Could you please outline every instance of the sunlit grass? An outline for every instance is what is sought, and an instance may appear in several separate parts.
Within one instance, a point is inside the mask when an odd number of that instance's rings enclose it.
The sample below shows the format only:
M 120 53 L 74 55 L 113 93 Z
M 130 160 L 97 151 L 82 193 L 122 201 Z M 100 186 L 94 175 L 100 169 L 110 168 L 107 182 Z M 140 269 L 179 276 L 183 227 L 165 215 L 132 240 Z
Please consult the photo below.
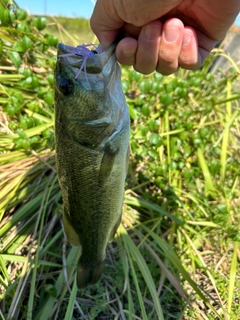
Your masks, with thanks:
M 90 43 L 96 43 L 97 40 L 96 37 L 90 29 L 90 25 L 88 20 L 81 18 L 75 18 L 55 17 L 48 17 L 48 26 L 46 31 L 58 37 L 59 41 L 60 41 L 69 45 L 77 46 L 78 45 Z

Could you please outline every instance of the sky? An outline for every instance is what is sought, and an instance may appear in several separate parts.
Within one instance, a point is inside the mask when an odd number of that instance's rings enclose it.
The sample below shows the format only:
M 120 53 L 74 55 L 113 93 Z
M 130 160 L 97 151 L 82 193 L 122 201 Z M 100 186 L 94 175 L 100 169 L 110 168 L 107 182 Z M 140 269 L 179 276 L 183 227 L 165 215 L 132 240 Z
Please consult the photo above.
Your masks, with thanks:
M 94 6 L 95 0 L 34 0 L 16 0 L 17 4 L 23 9 L 27 10 L 29 13 L 36 14 L 42 14 L 57 15 L 75 17 L 79 17 L 90 18 Z M 235 21 L 236 25 L 240 26 L 240 13 Z
M 59 15 L 63 16 L 78 17 L 90 18 L 93 10 L 95 1 L 93 0 L 16 0 L 16 2 L 21 8 L 26 10 L 32 14 L 46 14 L 58 16 Z
M 240 26 L 240 12 L 235 22 L 236 25 L 239 26 Z

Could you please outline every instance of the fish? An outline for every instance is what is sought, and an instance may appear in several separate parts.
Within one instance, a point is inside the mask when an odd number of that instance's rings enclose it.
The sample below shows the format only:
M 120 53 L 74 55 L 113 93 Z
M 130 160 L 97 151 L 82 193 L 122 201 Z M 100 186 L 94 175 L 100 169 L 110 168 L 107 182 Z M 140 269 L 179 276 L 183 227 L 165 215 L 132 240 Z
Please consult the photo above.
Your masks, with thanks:
M 74 47 L 59 43 L 56 67 L 54 72 L 55 84 L 55 132 L 56 154 L 56 165 L 59 183 L 62 194 L 63 204 L 63 215 L 62 219 L 64 231 L 70 244 L 81 248 L 81 254 L 77 267 L 77 287 L 82 289 L 97 282 L 103 272 L 106 258 L 106 249 L 108 242 L 112 241 L 121 221 L 123 200 L 124 200 L 125 181 L 128 169 L 129 153 L 130 120 L 128 108 L 121 84 L 121 69 L 116 60 L 115 51 L 116 45 L 114 44 L 104 51 L 99 47 L 91 49 L 88 45 Z

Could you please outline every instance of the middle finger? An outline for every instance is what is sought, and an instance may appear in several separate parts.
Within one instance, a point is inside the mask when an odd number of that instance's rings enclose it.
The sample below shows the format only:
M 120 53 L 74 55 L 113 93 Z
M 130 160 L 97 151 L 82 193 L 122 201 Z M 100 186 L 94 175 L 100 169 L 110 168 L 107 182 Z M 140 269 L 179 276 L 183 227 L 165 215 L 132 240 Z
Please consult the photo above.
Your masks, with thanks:
M 164 75 L 168 75 L 178 70 L 179 66 L 178 61 L 182 45 L 184 26 L 181 20 L 173 18 L 165 22 L 163 26 L 163 35 L 162 35 L 159 49 L 159 53 L 158 64 L 156 70 Z
M 138 40 L 138 46 L 136 54 L 136 60 L 134 66 L 135 70 L 140 72 L 144 74 L 149 74 L 155 70 L 157 65 L 158 58 L 159 46 L 161 38 L 162 24 L 159 20 L 155 20 L 143 26 L 139 35 Z

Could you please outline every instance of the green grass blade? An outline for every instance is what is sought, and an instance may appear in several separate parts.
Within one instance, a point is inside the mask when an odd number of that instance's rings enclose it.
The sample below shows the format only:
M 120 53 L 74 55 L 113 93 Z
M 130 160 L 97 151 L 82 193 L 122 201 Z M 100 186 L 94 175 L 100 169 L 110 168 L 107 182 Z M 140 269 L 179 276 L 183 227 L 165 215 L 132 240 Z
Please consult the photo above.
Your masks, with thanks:
M 35 313 L 33 319 L 36 320 L 45 320 L 51 317 L 52 313 L 53 307 L 59 297 L 60 297 L 61 293 L 66 294 L 67 288 L 65 281 L 65 268 L 67 267 L 63 267 L 56 281 L 55 286 L 56 291 L 57 295 L 56 297 L 52 296 L 48 296 L 43 302 L 41 306 L 39 306 L 39 308 Z M 68 279 L 70 279 L 73 275 L 76 269 L 77 263 L 80 253 L 80 252 L 79 248 L 73 247 L 72 247 L 67 257 L 67 263 Z
M 1 254 L 0 256 L 0 267 L 1 273 L 5 280 L 4 282 L 5 284 L 10 283 L 10 277 L 4 262 L 4 260 Z M 5 283 L 6 282 L 8 283 Z
M 67 310 L 65 315 L 64 320 L 68 320 L 73 318 L 73 314 L 75 302 L 76 297 L 78 289 L 77 290 L 76 278 L 75 278 L 71 292 L 69 299 L 68 304 Z
M 42 194 L 40 194 L 34 198 L 27 203 L 21 208 L 18 211 L 0 230 L 0 238 L 4 236 L 11 228 L 13 226 L 23 219 L 26 219 L 29 215 L 34 214 L 37 212 L 35 210 L 38 208 L 39 200 L 41 200 L 42 196 Z
M 38 225 L 40 224 L 38 236 L 38 243 L 40 244 L 43 230 L 45 215 L 46 215 L 47 207 L 46 203 L 48 202 L 52 189 L 57 179 L 56 175 L 54 180 L 53 178 L 54 176 L 54 173 L 52 173 L 51 177 L 50 175 L 49 183 L 51 183 L 50 188 L 46 187 L 43 197 L 40 210 L 39 211 L 38 218 L 35 227 L 35 232 L 37 235 Z M 37 274 L 37 267 L 39 264 L 39 259 L 41 247 L 40 245 L 37 248 L 34 261 L 35 267 L 34 265 L 33 272 L 31 281 L 31 285 L 28 304 L 28 311 L 27 316 L 28 314 L 27 320 L 32 320 L 33 306 L 34 303 L 35 289 Z
M 26 257 L 18 255 L 10 254 L 0 254 L 0 260 L 1 258 L 5 261 L 14 262 L 19 262 L 24 263 L 26 261 Z M 53 268 L 58 267 L 56 268 L 62 267 L 62 265 L 58 263 L 49 261 L 41 260 L 38 261 L 39 265 L 53 267 Z M 30 263 L 34 263 L 34 259 L 32 259 L 31 258 Z
M 164 320 L 163 314 L 159 299 L 154 282 L 148 267 L 145 261 L 138 248 L 137 248 L 125 229 L 124 229 L 122 225 L 120 225 L 120 229 L 121 235 L 125 244 L 126 245 L 127 245 L 131 254 L 138 266 L 139 270 L 140 270 L 151 295 L 155 306 L 157 315 L 159 320 Z
M 125 278 L 123 293 L 127 290 L 128 303 L 129 319 L 129 320 L 133 320 L 133 316 L 135 312 L 134 307 L 132 292 L 130 284 L 129 275 L 129 267 L 126 254 L 124 249 L 122 239 L 119 232 L 118 231 L 118 236 L 116 239 L 118 246 L 120 257 Z M 126 249 L 127 250 L 128 250 L 127 246 Z
M 227 155 L 229 140 L 229 132 L 230 128 L 231 127 L 227 126 L 224 131 L 222 142 L 221 151 L 221 174 L 221 184 L 224 184 L 226 172 L 226 165 Z M 232 109 L 231 106 L 231 101 L 230 101 L 226 103 L 226 119 L 225 121 L 226 125 L 228 124 L 231 118 Z M 228 80 L 227 85 L 227 100 L 231 95 L 231 84 Z
M 141 292 L 139 287 L 137 275 L 135 271 L 134 265 L 132 259 L 131 251 L 128 251 L 129 259 L 129 261 L 133 278 L 135 286 L 137 293 L 139 303 L 141 311 L 141 318 L 144 320 L 148 320 L 148 319 L 145 308 L 144 303 L 142 297 L 142 292 Z M 127 244 L 126 247 L 127 249 Z
M 214 186 L 213 180 L 212 180 L 210 172 L 206 161 L 203 154 L 202 150 L 199 148 L 198 147 L 197 152 L 198 158 L 200 166 L 201 167 L 204 178 L 205 184 L 206 195 L 210 195 L 213 198 L 217 197 L 216 196 L 216 189 Z
M 170 219 L 180 225 L 184 224 L 183 223 L 181 220 L 172 215 L 163 208 L 154 203 L 147 200 L 143 198 L 139 197 L 135 197 L 128 195 L 124 197 L 126 198 L 125 199 L 124 202 L 128 205 L 133 206 L 139 208 L 144 208 L 150 211 L 154 211 L 159 214 L 165 216 L 169 217 Z
M 235 283 L 237 270 L 237 252 L 239 247 L 239 243 L 237 242 L 234 243 L 234 248 L 233 253 L 231 267 L 230 271 L 228 295 L 228 311 L 229 315 L 231 314 L 232 302 L 233 302 L 234 294 Z
M 220 135 L 218 139 L 214 144 L 214 147 L 218 146 L 222 140 L 224 136 L 229 130 L 233 124 L 236 119 L 238 118 L 239 114 L 239 110 L 235 110 L 232 115 L 231 119 L 229 119 L 228 123 L 225 124 L 225 127 L 223 131 Z
M 191 286 L 194 290 L 216 315 L 219 316 L 217 312 L 208 301 L 202 292 L 197 285 L 192 279 L 188 273 L 183 266 L 181 262 L 173 250 L 171 246 L 170 246 L 154 232 L 143 224 L 141 224 L 141 227 L 147 231 L 149 235 L 151 235 L 155 241 L 156 243 L 161 249 L 164 253 L 166 257 L 179 272 L 181 274 L 182 274 L 183 278 L 188 281 Z

